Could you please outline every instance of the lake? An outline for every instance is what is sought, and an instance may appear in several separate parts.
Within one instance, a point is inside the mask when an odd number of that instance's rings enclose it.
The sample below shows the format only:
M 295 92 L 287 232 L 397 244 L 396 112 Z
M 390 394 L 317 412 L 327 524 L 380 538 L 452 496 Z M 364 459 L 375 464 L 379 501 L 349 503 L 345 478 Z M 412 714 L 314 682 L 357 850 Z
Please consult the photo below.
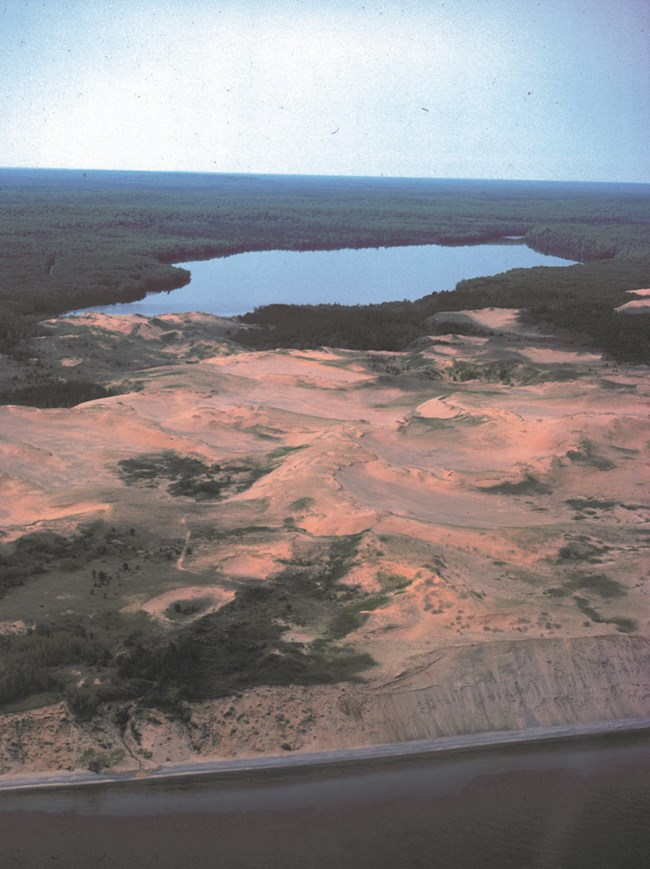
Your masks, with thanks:
M 578 742 L 482 750 L 450 756 L 400 758 L 373 763 L 216 776 L 0 794 L 0 854 L 2 869 L 100 866 L 104 869 L 208 869 L 445 869 L 646 869 L 650 847 L 650 738 L 645 734 L 594 738 Z
M 450 290 L 462 279 L 496 274 L 515 268 L 573 265 L 571 261 L 541 254 L 520 243 L 512 242 L 452 247 L 432 245 L 297 252 L 280 250 L 250 252 L 209 260 L 177 264 L 192 271 L 191 283 L 180 289 L 161 293 L 151 293 L 143 300 L 131 303 L 87 308 L 82 310 L 155 316 L 166 313 L 196 311 L 229 316 L 246 313 L 257 306 L 274 303 L 301 304 L 335 303 L 348 304 L 365 304 L 406 299 L 413 300 L 435 291 Z

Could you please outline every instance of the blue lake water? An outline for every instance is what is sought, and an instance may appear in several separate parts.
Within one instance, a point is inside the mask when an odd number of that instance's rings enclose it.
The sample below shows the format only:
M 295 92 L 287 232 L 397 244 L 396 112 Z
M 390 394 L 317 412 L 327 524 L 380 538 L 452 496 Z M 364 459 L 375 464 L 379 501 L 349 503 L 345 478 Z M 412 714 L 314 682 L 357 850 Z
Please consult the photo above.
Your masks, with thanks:
M 274 303 L 301 304 L 335 303 L 348 304 L 363 304 L 406 299 L 414 300 L 434 291 L 451 290 L 463 279 L 500 273 L 515 268 L 572 265 L 571 261 L 538 253 L 520 243 L 507 243 L 452 247 L 431 245 L 301 252 L 277 250 L 244 253 L 210 260 L 177 264 L 191 271 L 191 283 L 178 290 L 148 294 L 145 299 L 133 303 L 89 308 L 84 310 L 117 313 L 135 313 L 151 316 L 175 312 L 200 311 L 228 316 L 245 313 L 257 306 Z
M 560 745 L 487 750 L 445 757 L 399 759 L 366 766 L 352 763 L 340 767 L 249 773 L 234 778 L 214 777 L 0 794 L 0 865 L 5 869 L 42 869 L 53 866 L 80 869 L 97 865 L 105 869 L 213 869 L 522 869 L 646 869 L 650 862 L 650 744 L 647 735 Z

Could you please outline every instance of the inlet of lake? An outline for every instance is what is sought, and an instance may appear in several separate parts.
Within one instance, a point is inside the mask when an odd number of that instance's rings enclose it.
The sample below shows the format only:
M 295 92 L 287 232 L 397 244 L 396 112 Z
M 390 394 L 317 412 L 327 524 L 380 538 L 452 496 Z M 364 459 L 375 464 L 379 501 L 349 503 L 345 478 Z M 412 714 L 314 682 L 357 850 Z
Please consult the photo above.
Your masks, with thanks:
M 181 289 L 159 293 L 150 293 L 142 301 L 89 308 L 83 310 L 120 314 L 139 314 L 150 316 L 176 312 L 198 311 L 226 316 L 242 314 L 258 306 L 275 303 L 296 304 L 337 303 L 351 305 L 415 299 L 436 291 L 452 290 L 460 280 L 496 274 L 512 269 L 539 266 L 569 266 L 572 261 L 538 253 L 519 241 L 504 239 L 502 243 L 465 246 L 418 245 L 412 246 L 310 251 L 273 250 L 249 252 L 208 260 L 176 264 L 191 271 L 191 282 Z
M 646 869 L 650 852 L 650 740 L 648 734 L 483 750 L 456 754 L 386 760 L 372 764 L 352 763 L 335 767 L 310 767 L 191 778 L 0 793 L 0 865 L 5 869 L 40 869 L 45 866 L 156 869 L 402 869 Z

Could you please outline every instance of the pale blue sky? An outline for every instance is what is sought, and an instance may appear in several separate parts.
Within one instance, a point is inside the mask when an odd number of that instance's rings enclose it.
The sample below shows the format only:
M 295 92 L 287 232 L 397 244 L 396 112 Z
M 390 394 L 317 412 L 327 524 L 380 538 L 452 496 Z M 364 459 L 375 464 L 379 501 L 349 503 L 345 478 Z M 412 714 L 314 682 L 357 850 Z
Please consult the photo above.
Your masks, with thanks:
M 0 0 L 0 165 L 237 172 L 632 181 L 650 182 L 650 0 L 363 0 Z

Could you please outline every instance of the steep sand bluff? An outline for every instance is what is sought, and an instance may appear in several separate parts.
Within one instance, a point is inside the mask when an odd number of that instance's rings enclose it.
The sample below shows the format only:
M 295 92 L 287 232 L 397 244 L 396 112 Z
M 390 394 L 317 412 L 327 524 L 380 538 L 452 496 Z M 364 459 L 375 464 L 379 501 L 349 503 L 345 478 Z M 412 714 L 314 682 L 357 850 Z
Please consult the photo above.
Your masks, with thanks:
M 332 350 L 247 353 L 228 341 L 229 322 L 200 314 L 156 318 L 91 316 L 53 321 L 34 349 L 46 364 L 74 376 L 111 380 L 123 394 L 64 410 L 0 406 L 0 488 L 5 549 L 36 530 L 72 537 L 99 520 L 108 529 L 104 551 L 81 567 L 55 559 L 0 599 L 0 623 L 5 634 L 76 618 L 91 626 L 131 618 L 172 640 L 203 619 L 227 618 L 246 589 L 270 589 L 268 656 L 308 658 L 324 647 L 338 668 L 345 656 L 369 656 L 350 680 L 331 673 L 331 684 L 257 678 L 215 699 L 178 703 L 173 713 L 135 699 L 106 701 L 88 718 L 45 696 L 1 713 L 0 772 L 85 767 L 90 759 L 117 770 L 191 759 L 353 746 L 465 733 L 650 715 L 650 589 L 648 481 L 650 378 L 643 367 L 619 367 L 519 324 L 516 311 L 463 312 L 463 316 L 493 330 L 491 337 L 436 336 L 398 354 Z M 111 682 L 110 665 L 86 668 L 62 667 L 60 678 L 102 690 Z M 112 655 L 125 654 L 124 637 L 116 635 Z M 90 572 L 112 578 L 96 590 Z

